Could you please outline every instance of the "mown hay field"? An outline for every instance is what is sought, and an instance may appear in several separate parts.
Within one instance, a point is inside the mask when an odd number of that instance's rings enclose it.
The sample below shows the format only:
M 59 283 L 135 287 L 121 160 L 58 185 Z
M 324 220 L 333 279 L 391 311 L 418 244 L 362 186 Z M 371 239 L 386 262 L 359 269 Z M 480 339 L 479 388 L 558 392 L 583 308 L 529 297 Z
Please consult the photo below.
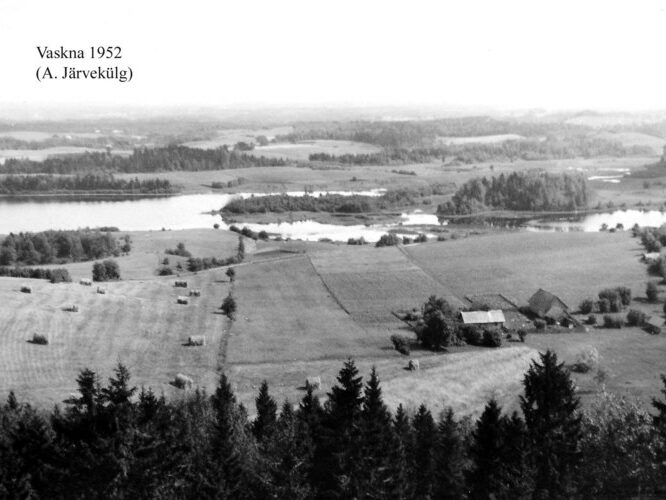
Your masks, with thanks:
M 222 271 L 209 271 L 187 277 L 188 285 L 201 290 L 201 297 L 192 297 L 188 305 L 176 305 L 177 295 L 187 294 L 186 289 L 173 287 L 173 279 L 162 279 L 110 282 L 101 284 L 106 290 L 105 294 L 96 293 L 97 284 L 86 286 L 75 283 L 53 285 L 43 280 L 23 280 L 12 278 L 0 278 L 0 389 L 1 394 L 13 389 L 21 398 L 45 406 L 60 402 L 76 389 L 75 379 L 82 368 L 89 367 L 106 378 L 117 363 L 122 362 L 131 370 L 135 384 L 150 386 L 159 393 L 178 394 L 168 383 L 179 371 L 192 377 L 197 385 L 213 388 L 217 380 L 218 359 L 220 343 L 226 323 L 226 317 L 218 313 L 219 306 L 230 285 Z M 189 335 L 207 335 L 206 347 L 186 347 L 182 345 Z M 49 345 L 38 345 L 28 342 L 35 333 L 48 335 Z M 20 288 L 26 282 L 32 287 L 32 293 L 20 293 Z M 68 312 L 63 309 L 72 305 L 78 306 L 78 312 Z
M 237 318 L 232 327 L 227 354 L 227 363 L 250 363 L 285 362 L 322 359 L 345 359 L 349 357 L 377 356 L 384 346 L 390 346 L 389 337 L 382 332 L 369 333 L 356 323 L 339 305 L 326 288 L 306 256 L 277 261 L 260 263 L 237 267 L 237 277 L 234 286 L 234 293 L 238 306 Z

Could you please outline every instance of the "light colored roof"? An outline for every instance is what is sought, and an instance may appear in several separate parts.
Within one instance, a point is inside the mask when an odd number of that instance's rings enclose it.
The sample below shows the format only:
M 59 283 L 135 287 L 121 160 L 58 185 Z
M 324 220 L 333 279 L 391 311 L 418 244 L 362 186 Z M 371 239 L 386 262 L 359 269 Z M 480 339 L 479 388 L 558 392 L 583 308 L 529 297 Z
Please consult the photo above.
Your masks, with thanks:
M 648 252 L 650 253 L 645 253 L 643 254 L 643 258 L 647 260 L 656 260 L 660 258 L 661 254 L 660 252 Z
M 477 324 L 500 323 L 505 323 L 505 318 L 503 312 L 500 310 L 491 310 L 489 311 L 465 311 L 461 312 L 462 318 L 464 324 Z
M 646 321 L 647 324 L 657 327 L 663 327 L 664 325 L 664 320 L 661 318 L 657 316 L 650 316 Z

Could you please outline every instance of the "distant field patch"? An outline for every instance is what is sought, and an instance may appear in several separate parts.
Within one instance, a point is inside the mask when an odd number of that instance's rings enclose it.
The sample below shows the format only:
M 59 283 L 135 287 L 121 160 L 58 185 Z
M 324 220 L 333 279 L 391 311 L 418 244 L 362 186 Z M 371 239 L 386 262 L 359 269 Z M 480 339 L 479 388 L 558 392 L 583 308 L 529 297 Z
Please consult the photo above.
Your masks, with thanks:
M 620 142 L 624 147 L 643 146 L 651 148 L 655 154 L 661 154 L 663 146 L 666 145 L 666 140 L 662 138 L 647 134 L 636 132 L 619 132 L 615 133 L 611 132 L 602 132 L 597 135 L 597 137 L 608 140 Z
M 477 143 L 486 144 L 499 143 L 507 141 L 525 139 L 525 137 L 517 134 L 499 134 L 495 135 L 480 136 L 458 137 L 441 136 L 437 138 L 437 143 L 444 145 L 456 145 Z
M 7 158 L 21 158 L 36 161 L 44 161 L 48 156 L 61 155 L 81 154 L 87 152 L 105 152 L 105 150 L 98 148 L 76 147 L 63 146 L 34 150 L 0 150 L 0 164 L 3 164 Z M 131 151 L 113 150 L 112 154 L 127 156 L 132 153 Z
M 311 255 L 313 264 L 329 288 L 357 322 L 367 327 L 387 330 L 404 328 L 404 324 L 393 315 L 393 311 L 414 307 L 420 307 L 430 295 L 444 296 L 454 303 L 460 303 L 452 294 L 445 284 L 439 283 L 412 262 L 397 247 L 383 248 L 347 246 L 324 252 L 316 252 Z
M 420 267 L 430 275 L 446 283 L 456 296 L 491 293 L 501 293 L 519 305 L 524 305 L 530 296 L 541 287 L 558 295 L 571 307 L 576 308 L 583 298 L 594 296 L 601 288 L 622 285 L 631 287 L 634 295 L 644 295 L 647 277 L 645 267 L 639 259 L 642 249 L 640 242 L 624 232 L 616 233 L 530 233 L 493 234 L 452 241 L 407 247 L 406 251 Z
M 256 156 L 262 156 L 279 158 L 283 158 L 296 161 L 300 160 L 304 161 L 308 160 L 310 154 L 319 153 L 325 153 L 334 155 L 353 154 L 370 154 L 380 152 L 382 148 L 370 144 L 350 141 L 326 140 L 312 140 L 310 141 L 302 141 L 294 143 L 279 143 L 255 148 L 251 153 Z
M 226 129 L 218 131 L 217 135 L 212 139 L 206 140 L 192 141 L 182 144 L 185 146 L 203 149 L 214 149 L 225 145 L 232 146 L 240 142 L 253 143 L 257 144 L 257 137 L 262 136 L 269 140 L 273 140 L 278 135 L 286 135 L 293 132 L 293 127 L 288 126 L 262 129 L 263 128 L 252 129 Z

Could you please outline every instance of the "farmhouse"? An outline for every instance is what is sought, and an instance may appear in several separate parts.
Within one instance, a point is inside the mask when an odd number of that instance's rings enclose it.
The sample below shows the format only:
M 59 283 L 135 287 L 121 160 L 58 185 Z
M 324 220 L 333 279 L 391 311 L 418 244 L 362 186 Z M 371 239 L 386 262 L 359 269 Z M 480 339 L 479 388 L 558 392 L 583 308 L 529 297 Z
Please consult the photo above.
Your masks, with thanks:
M 540 288 L 528 301 L 530 311 L 540 318 L 549 319 L 556 321 L 569 317 L 569 308 L 560 298 L 553 294 Z
M 465 325 L 483 325 L 501 327 L 505 322 L 505 318 L 503 312 L 500 310 L 491 310 L 489 311 L 462 311 L 461 313 L 462 320 Z

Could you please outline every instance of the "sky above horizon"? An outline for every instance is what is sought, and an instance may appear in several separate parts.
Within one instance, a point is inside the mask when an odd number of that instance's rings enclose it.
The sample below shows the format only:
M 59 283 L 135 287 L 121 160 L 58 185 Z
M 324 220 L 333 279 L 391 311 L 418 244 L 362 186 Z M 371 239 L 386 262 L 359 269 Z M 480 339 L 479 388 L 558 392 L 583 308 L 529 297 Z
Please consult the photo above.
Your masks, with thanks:
M 628 110 L 666 109 L 666 66 L 663 60 L 666 4 L 658 1 L 568 1 L 546 2 L 517 0 L 493 1 L 471 0 L 458 2 L 347 0 L 323 3 L 303 0 L 191 1 L 140 1 L 86 2 L 82 0 L 0 0 L 0 103 L 14 105 L 190 106 L 387 105 L 483 106 L 503 110 L 518 108 Z M 37 66 L 65 64 L 86 69 L 91 67 L 132 66 L 133 82 L 62 80 L 36 82 L 35 73 Z M 97 45 L 122 46 L 122 61 L 45 61 L 40 58 L 36 47 L 83 49 Z

